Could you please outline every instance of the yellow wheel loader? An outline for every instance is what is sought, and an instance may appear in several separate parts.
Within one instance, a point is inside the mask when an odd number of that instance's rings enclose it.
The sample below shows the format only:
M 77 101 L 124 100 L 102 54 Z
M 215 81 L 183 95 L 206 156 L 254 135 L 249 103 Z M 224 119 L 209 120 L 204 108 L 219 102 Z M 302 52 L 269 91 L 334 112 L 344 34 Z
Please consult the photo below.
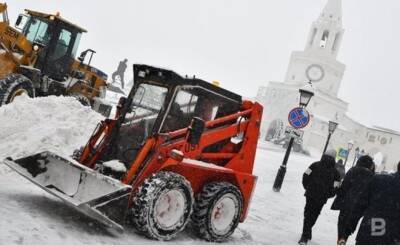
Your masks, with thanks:
M 7 10 L 7 4 L 0 4 L 0 106 L 10 103 L 18 96 L 25 94 L 31 97 L 53 95 L 64 95 L 76 97 L 82 104 L 90 106 L 97 111 L 105 115 L 109 114 L 111 106 L 104 102 L 106 87 L 107 75 L 103 72 L 90 65 L 93 55 L 96 51 L 89 49 L 83 52 L 75 59 L 81 36 L 86 30 L 62 18 L 59 13 L 55 14 L 48 14 L 25 9 L 25 14 L 19 15 L 14 27 L 10 26 Z

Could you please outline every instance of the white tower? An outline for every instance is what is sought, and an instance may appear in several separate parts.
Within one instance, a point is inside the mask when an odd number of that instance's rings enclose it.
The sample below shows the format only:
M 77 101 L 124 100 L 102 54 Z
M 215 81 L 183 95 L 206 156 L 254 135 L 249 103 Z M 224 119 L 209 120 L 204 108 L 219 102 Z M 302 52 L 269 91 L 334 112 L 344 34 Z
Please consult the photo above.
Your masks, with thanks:
M 342 27 L 342 13 L 341 0 L 328 0 L 328 2 L 317 20 L 313 22 L 306 45 L 305 50 L 300 52 L 293 52 L 291 58 L 286 76 L 285 82 L 292 84 L 300 84 L 312 81 L 314 86 L 320 91 L 333 97 L 337 97 L 338 92 L 345 69 L 345 65 L 336 60 L 342 41 L 344 30 Z

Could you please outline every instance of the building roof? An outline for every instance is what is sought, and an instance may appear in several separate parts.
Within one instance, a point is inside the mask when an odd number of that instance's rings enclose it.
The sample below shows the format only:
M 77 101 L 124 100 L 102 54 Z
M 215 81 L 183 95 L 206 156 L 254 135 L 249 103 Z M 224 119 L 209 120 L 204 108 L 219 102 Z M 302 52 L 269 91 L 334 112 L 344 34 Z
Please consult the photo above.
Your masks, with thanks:
M 384 128 L 385 127 L 375 126 L 371 126 L 373 127 L 368 127 L 369 130 L 373 130 L 378 131 L 385 133 L 392 134 L 400 136 L 400 132 L 390 129 Z
M 49 14 L 40 12 L 27 9 L 24 10 L 30 15 L 33 16 L 35 16 L 43 18 L 50 19 L 52 16 L 60 21 L 65 23 L 77 29 L 81 32 L 88 32 L 85 29 L 61 17 L 59 13 L 53 14 Z
M 320 16 L 320 20 L 325 21 L 335 22 L 339 25 L 341 26 L 342 24 L 342 4 L 341 0 L 328 0 L 328 1 Z

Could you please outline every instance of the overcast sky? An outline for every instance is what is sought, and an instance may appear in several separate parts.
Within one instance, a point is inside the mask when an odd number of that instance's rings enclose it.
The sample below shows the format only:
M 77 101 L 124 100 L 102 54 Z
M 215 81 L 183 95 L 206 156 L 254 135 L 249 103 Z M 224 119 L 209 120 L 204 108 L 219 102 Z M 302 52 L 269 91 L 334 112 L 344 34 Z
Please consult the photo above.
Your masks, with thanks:
M 109 74 L 113 72 L 119 61 L 125 57 L 129 59 L 129 63 L 143 63 L 170 68 L 182 74 L 194 75 L 208 81 L 219 80 L 222 86 L 235 92 L 250 97 L 255 97 L 259 85 L 265 85 L 270 81 L 283 81 L 292 50 L 303 50 L 311 24 L 319 15 L 327 0 L 200 0 L 196 1 L 184 0 L 116 0 L 112 1 L 40 0 L 13 0 L 7 2 L 11 21 L 15 21 L 18 14 L 25 8 L 54 13 L 59 10 L 62 16 L 90 31 L 83 36 L 80 47 L 81 51 L 87 48 L 95 49 L 97 53 L 92 64 Z M 399 91 L 400 21 L 400 0 L 343 0 L 343 24 L 346 31 L 338 59 L 347 66 L 339 97 L 350 103 L 349 115 L 365 124 L 382 126 L 400 130 L 400 117 L 397 100 Z M 126 76 L 131 77 L 131 70 Z

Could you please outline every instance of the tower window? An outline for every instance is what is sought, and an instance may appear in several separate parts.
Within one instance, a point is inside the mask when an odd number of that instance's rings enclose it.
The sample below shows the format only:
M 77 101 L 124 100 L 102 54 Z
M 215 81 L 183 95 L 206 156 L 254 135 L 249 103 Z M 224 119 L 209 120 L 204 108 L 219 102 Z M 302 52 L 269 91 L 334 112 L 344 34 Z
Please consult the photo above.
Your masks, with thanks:
M 325 48 L 328 40 L 329 35 L 329 31 L 325 30 L 323 33 L 320 43 L 320 47 L 323 48 Z
M 309 43 L 309 46 L 312 46 L 313 43 L 316 35 L 317 33 L 317 28 L 313 28 Z
M 335 36 L 335 38 L 332 49 L 332 52 L 336 52 L 337 51 L 340 39 L 340 33 L 337 33 Z

